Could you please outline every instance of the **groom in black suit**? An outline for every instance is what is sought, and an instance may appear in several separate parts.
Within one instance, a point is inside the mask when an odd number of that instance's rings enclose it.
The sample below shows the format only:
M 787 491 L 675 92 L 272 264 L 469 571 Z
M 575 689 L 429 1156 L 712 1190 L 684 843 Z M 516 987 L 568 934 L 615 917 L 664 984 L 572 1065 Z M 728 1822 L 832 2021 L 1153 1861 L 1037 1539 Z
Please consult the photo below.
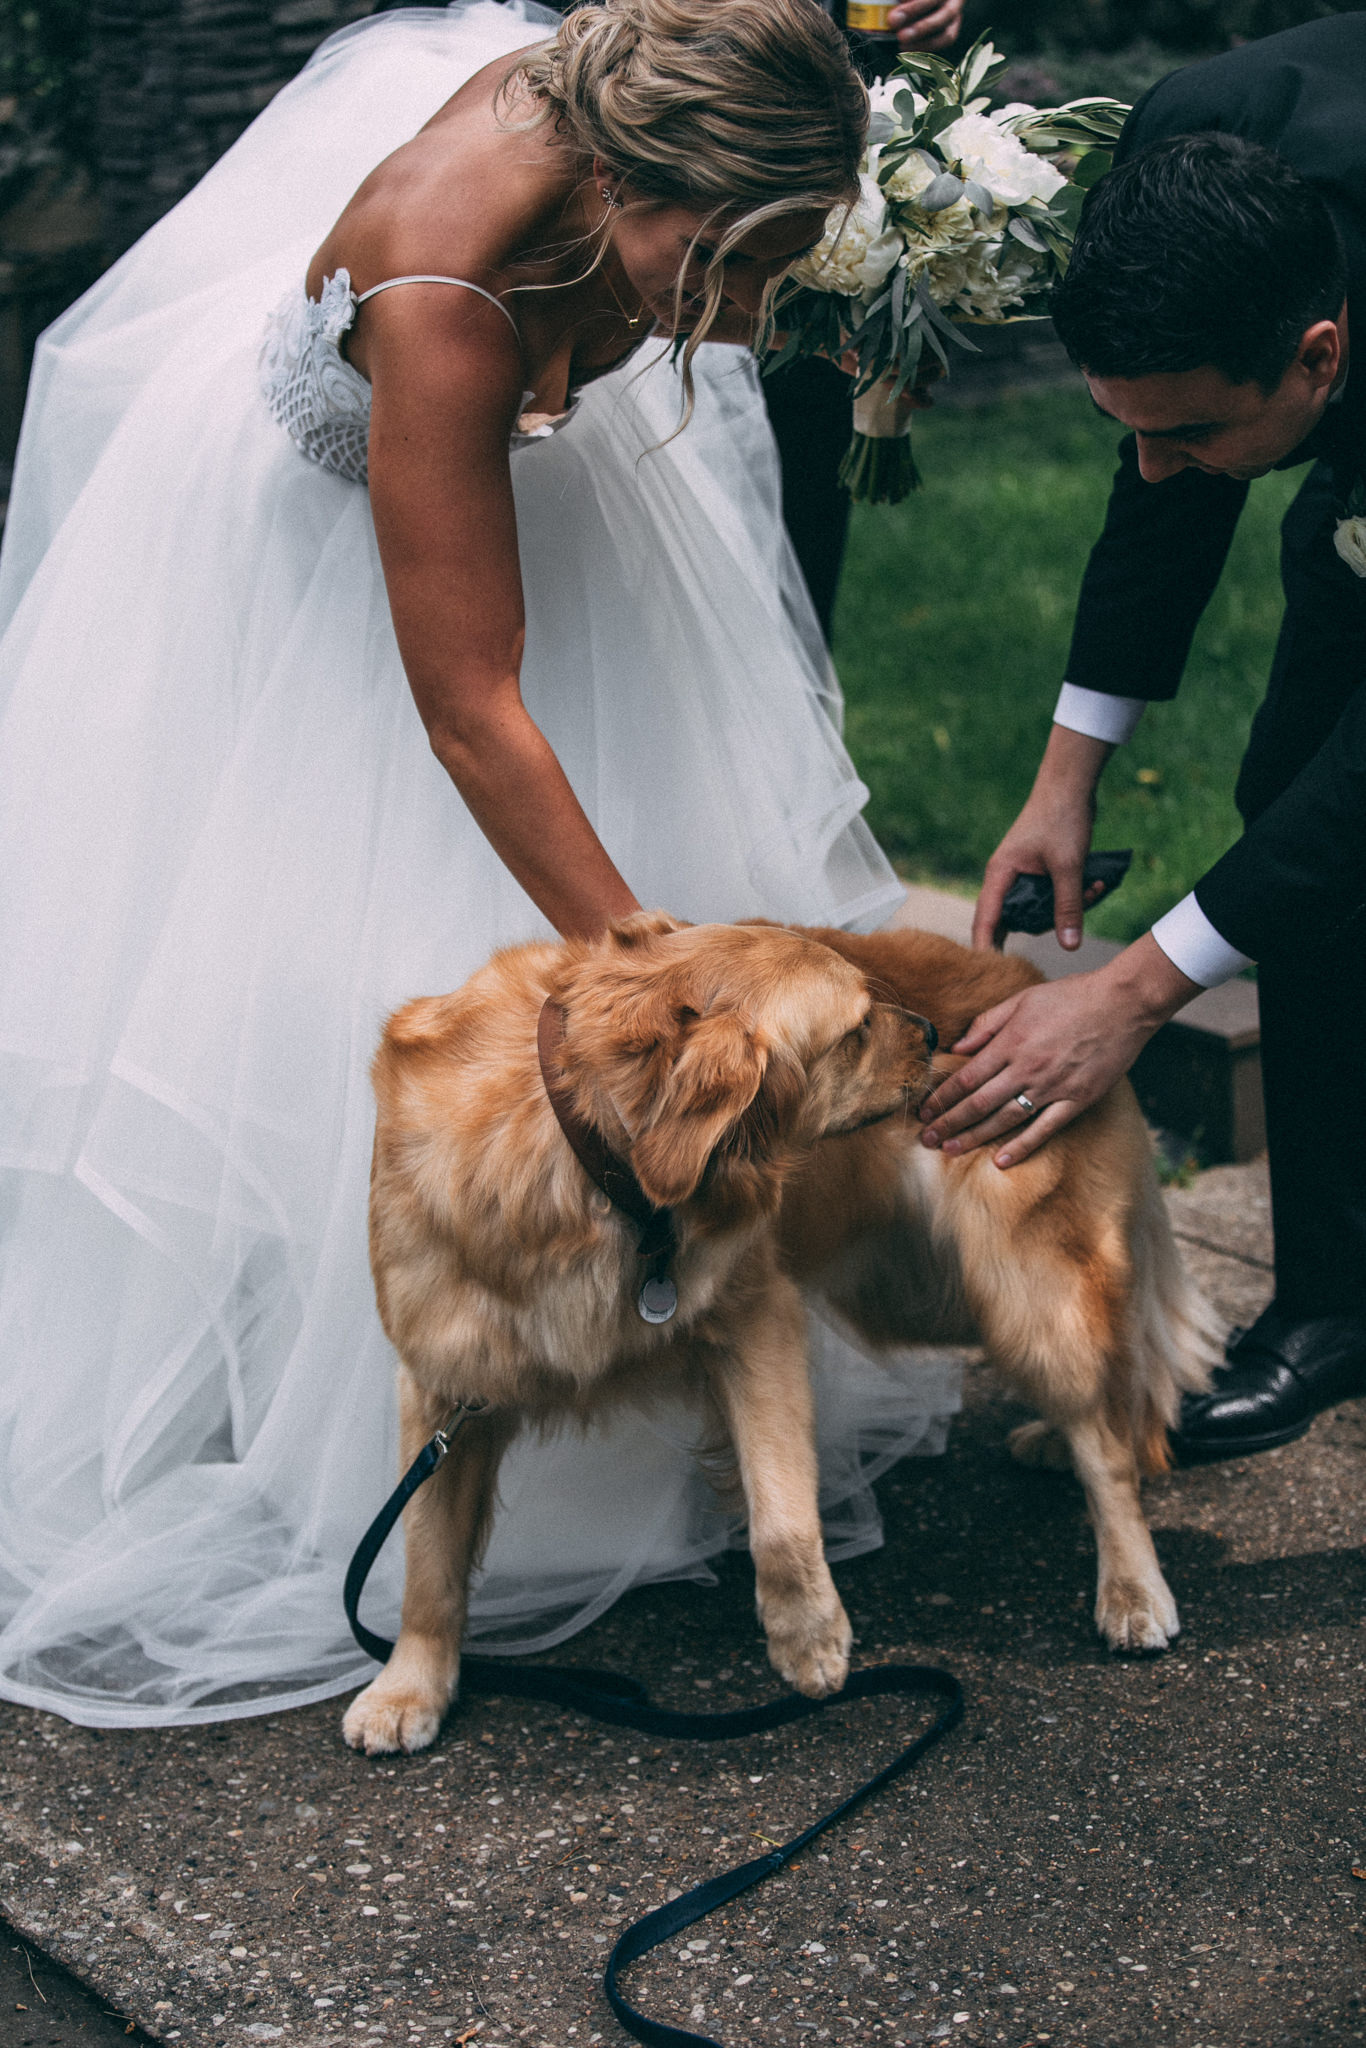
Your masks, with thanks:
M 973 941 L 992 943 L 1005 890 L 1017 873 L 1047 871 L 1054 880 L 1060 943 L 1078 944 L 1093 792 L 1103 764 L 1149 703 L 1175 695 L 1195 626 L 1217 582 L 1251 479 L 1273 467 L 1312 465 L 1283 525 L 1284 624 L 1236 790 L 1245 832 L 1178 906 L 1105 969 L 1032 990 L 978 1020 L 959 1046 L 973 1057 L 927 1104 L 925 1142 L 961 1151 L 992 1142 L 1002 1166 L 1024 1157 L 1111 1085 L 1153 1031 L 1195 993 L 1257 962 L 1276 1251 L 1276 1301 L 1231 1348 L 1211 1395 L 1187 1399 L 1175 1443 L 1187 1459 L 1236 1455 L 1292 1440 L 1321 1408 L 1366 1390 L 1366 13 L 1319 20 L 1174 74 L 1135 107 L 1109 173 L 1090 196 L 1054 318 L 1099 407 L 1129 428 L 1104 527 L 1085 571 L 1065 687 L 1031 797 L 989 864 Z

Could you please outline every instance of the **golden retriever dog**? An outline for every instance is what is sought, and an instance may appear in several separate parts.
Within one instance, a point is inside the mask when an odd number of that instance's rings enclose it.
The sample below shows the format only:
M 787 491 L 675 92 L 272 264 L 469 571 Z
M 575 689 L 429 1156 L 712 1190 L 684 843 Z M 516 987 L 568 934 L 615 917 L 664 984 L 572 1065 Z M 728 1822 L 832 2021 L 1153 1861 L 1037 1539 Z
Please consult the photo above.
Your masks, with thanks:
M 465 1401 L 489 1404 L 464 1422 L 443 1464 L 405 1511 L 407 1562 L 400 1635 L 384 1672 L 350 1704 L 342 1726 L 346 1741 L 373 1754 L 430 1744 L 456 1690 L 470 1571 L 488 1530 L 500 1457 L 519 1428 L 589 1420 L 611 1406 L 680 1387 L 707 1404 L 735 1452 L 769 1655 L 783 1678 L 813 1696 L 840 1688 L 847 1672 L 851 1632 L 823 1555 L 803 1298 L 779 1262 L 776 1225 L 784 1184 L 822 1140 L 904 1112 L 928 1090 L 933 1036 L 923 1020 L 871 993 L 864 971 L 817 939 L 772 925 L 687 927 L 648 912 L 619 923 L 601 940 L 527 945 L 501 952 L 454 995 L 411 1002 L 390 1020 L 373 1068 L 378 1110 L 372 1181 L 371 1251 L 380 1315 L 398 1354 L 403 1465 Z M 582 1135 L 629 1167 L 646 1201 L 673 1216 L 667 1282 L 676 1290 L 676 1311 L 666 1322 L 644 1320 L 638 1227 L 589 1179 L 546 1088 Z
M 917 1121 L 903 1119 L 823 1141 L 785 1187 L 780 1229 L 785 1266 L 871 1346 L 979 1341 L 1012 1385 L 1044 1418 L 1015 1431 L 1011 1447 L 1022 1462 L 1072 1466 L 1084 1489 L 1098 1548 L 1097 1627 L 1114 1650 L 1161 1650 L 1180 1626 L 1140 1505 L 1139 1481 L 1168 1468 L 1168 1433 L 1184 1389 L 1200 1390 L 1222 1354 L 1222 1331 L 1181 1266 L 1157 1183 L 1149 1139 L 1131 1087 L 1125 1079 L 1035 1154 L 1005 1171 L 992 1163 L 993 1146 L 950 1157 L 919 1145 Z M 909 930 L 859 936 L 825 929 L 811 933 L 858 969 L 878 998 L 911 1006 L 935 1024 L 942 1047 L 951 1047 L 975 1016 L 1041 976 L 1029 963 Z M 964 1062 L 942 1053 L 935 1064 L 941 1076 Z

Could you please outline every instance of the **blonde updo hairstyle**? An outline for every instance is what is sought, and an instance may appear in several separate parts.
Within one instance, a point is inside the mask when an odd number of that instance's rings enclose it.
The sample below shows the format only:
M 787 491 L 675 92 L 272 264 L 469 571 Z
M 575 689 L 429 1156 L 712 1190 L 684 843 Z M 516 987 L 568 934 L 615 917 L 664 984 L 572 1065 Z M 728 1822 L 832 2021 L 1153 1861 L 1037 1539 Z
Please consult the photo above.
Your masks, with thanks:
M 802 212 L 824 212 L 855 197 L 868 120 L 868 96 L 850 61 L 844 38 L 815 0 L 599 0 L 568 13 L 553 41 L 530 49 L 506 82 L 524 85 L 543 105 L 537 121 L 548 120 L 587 166 L 595 156 L 609 164 L 627 203 L 682 205 L 704 216 L 699 232 L 714 248 L 705 272 L 704 307 L 683 348 L 682 370 L 690 404 L 692 358 L 720 313 L 726 255 L 759 226 Z M 770 323 L 776 280 L 766 297 L 760 324 L 761 341 Z M 681 324 L 683 283 L 681 271 L 675 299 Z

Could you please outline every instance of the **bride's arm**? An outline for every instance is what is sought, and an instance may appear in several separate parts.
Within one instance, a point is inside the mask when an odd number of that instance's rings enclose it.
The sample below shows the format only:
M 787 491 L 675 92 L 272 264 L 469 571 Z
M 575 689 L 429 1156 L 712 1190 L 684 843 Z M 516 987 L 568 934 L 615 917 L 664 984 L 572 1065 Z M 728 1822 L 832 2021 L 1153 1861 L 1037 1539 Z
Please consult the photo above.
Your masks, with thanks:
M 640 907 L 592 828 L 547 740 L 523 705 L 519 681 L 525 626 L 508 438 L 519 408 L 523 366 L 503 316 L 473 294 L 445 285 L 388 292 L 367 307 L 366 360 L 374 391 L 368 466 L 372 509 L 397 640 L 414 698 L 435 752 L 495 851 L 558 932 L 586 934 Z

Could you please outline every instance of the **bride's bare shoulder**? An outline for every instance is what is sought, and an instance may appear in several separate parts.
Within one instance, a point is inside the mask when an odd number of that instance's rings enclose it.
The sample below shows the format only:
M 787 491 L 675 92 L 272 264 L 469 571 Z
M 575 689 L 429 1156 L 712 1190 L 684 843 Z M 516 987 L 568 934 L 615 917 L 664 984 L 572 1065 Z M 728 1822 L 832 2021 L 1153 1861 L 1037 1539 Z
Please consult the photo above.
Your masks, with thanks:
M 529 226 L 560 201 L 573 176 L 565 152 L 548 125 L 537 124 L 535 101 L 517 86 L 515 57 L 502 56 L 470 77 L 415 135 L 379 163 L 358 188 L 310 262 L 306 285 L 316 299 L 324 278 L 345 267 L 358 291 L 389 277 L 419 272 L 494 277 L 526 239 Z

